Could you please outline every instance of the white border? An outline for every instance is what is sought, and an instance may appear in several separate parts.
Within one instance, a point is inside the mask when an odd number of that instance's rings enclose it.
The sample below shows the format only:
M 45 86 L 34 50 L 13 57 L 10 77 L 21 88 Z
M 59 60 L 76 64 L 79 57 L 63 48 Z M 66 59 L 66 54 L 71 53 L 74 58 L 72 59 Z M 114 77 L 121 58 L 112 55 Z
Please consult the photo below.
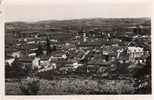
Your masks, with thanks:
M 89 100 L 104 99 L 111 100 L 115 99 L 120 100 L 152 100 L 152 99 L 154 100 L 154 96 L 153 94 L 151 95 L 80 95 L 62 96 L 5 96 L 5 90 L 4 74 L 4 21 L 5 23 L 4 16 L 5 11 L 3 9 L 3 1 L 1 5 L 0 6 L 0 10 L 3 12 L 0 15 L 0 47 L 0 53 L 1 57 L 0 58 L 0 83 L 1 81 L 0 88 L 1 100 L 25 100 L 29 99 L 34 100 L 38 99 L 39 100 L 50 100 L 48 99 L 57 100 L 87 100 L 85 99 Z M 86 2 L 113 2 L 113 1 L 117 3 L 126 2 L 136 3 L 140 1 L 141 2 L 147 2 L 152 3 L 153 6 L 151 11 L 152 29 L 152 34 L 151 32 L 152 40 L 152 58 L 154 58 L 153 52 L 154 54 L 153 48 L 154 50 L 153 37 L 153 27 L 154 19 L 153 21 L 154 16 L 153 11 L 154 3 L 150 0 L 117 0 L 84 0 L 86 4 Z M 51 0 L 51 2 L 55 1 L 58 2 L 62 1 L 61 3 L 79 2 L 82 0 L 74 1 L 76 0 Z M 31 3 L 40 2 L 41 4 L 41 0 L 24 0 L 29 2 L 26 3 Z M 13 3 L 18 2 L 24 2 L 23 0 L 11 0 Z M 153 72 L 154 72 L 154 68 L 152 67 L 152 83 L 154 83 Z M 154 91 L 154 87 L 152 84 L 152 94 Z M 154 63 L 154 59 L 152 59 L 152 63 L 153 61 Z M 47 0 L 43 0 L 45 1 Z M 153 63 L 152 64 L 153 67 Z

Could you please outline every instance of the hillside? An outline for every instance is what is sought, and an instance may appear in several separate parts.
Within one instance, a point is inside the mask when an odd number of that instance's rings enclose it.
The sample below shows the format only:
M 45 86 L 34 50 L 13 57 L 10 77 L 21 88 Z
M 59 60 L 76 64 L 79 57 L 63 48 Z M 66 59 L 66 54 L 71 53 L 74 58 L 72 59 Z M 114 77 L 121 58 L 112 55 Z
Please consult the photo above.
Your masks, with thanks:
M 150 26 L 151 22 L 151 19 L 149 18 L 95 18 L 91 19 L 82 19 L 66 20 L 50 20 L 34 22 L 7 22 L 5 25 L 6 32 L 10 30 L 22 31 L 27 30 L 41 30 L 54 29 L 67 30 L 71 30 L 78 31 L 82 29 L 88 30 L 93 29 L 99 29 L 103 30 L 103 29 L 117 27 L 121 28 L 125 28 L 131 26 L 141 25 L 146 26 Z

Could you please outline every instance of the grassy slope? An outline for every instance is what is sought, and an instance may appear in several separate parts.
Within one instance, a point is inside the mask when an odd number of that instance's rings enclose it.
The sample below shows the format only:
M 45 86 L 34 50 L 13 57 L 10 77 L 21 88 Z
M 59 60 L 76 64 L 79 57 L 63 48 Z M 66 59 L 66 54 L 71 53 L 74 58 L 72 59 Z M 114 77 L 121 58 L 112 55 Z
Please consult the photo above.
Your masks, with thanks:
M 129 94 L 134 93 L 134 90 L 133 83 L 127 80 L 101 80 L 99 81 L 95 80 L 91 80 L 75 79 L 68 79 L 54 80 L 48 81 L 50 80 L 45 80 L 41 79 L 40 82 L 40 89 L 38 94 L 41 95 L 58 95 L 81 94 L 106 94 L 110 93 L 111 94 Z M 8 82 L 7 80 L 6 85 L 6 94 L 11 95 L 18 95 L 22 94 L 20 90 L 17 82 L 13 81 Z M 23 82 L 25 81 L 24 79 Z

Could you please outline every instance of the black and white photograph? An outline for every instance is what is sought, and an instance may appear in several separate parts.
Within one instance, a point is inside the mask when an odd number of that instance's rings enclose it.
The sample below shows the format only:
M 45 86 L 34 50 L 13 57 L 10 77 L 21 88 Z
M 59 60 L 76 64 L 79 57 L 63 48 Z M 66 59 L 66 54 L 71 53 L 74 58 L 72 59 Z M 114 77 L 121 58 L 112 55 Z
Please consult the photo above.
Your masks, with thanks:
M 152 45 L 151 32 L 151 15 L 150 8 L 151 6 L 149 2 L 121 3 L 109 2 L 91 2 L 94 0 L 77 0 L 66 2 L 60 2 L 60 0 L 38 0 L 38 2 L 30 0 L 6 0 L 6 4 L 4 7 L 5 20 L 4 25 L 5 54 L 4 63 L 5 96 L 27 96 L 31 95 L 36 96 L 44 95 L 49 96 L 56 95 L 60 96 L 73 95 L 152 95 L 152 65 L 151 60 L 152 52 L 151 43 Z

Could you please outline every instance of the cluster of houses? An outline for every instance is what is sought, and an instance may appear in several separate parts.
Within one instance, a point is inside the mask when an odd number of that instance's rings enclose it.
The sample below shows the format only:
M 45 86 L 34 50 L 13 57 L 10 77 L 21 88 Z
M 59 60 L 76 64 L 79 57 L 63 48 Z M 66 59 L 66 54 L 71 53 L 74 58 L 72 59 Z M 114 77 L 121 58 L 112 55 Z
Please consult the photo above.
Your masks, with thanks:
M 121 64 L 126 63 L 141 64 L 145 64 L 147 56 L 149 51 L 145 51 L 144 48 L 137 46 L 124 46 L 120 44 L 124 44 L 124 41 L 118 38 L 114 38 L 111 36 L 111 32 L 99 32 L 99 34 L 93 32 L 89 33 L 84 32 L 79 34 L 78 32 L 75 37 L 72 37 L 72 39 L 77 42 L 68 41 L 68 40 L 62 42 L 57 39 L 53 38 L 49 40 L 51 44 L 50 46 L 56 46 L 60 52 L 56 51 L 49 55 L 43 45 L 46 44 L 46 38 L 44 37 L 39 37 L 39 33 L 33 32 L 28 34 L 28 37 L 25 37 L 26 34 L 24 32 L 22 37 L 23 38 L 18 38 L 18 42 L 15 44 L 20 48 L 19 50 L 12 53 L 10 58 L 6 59 L 5 62 L 11 65 L 15 60 L 16 58 L 20 58 L 17 60 L 24 66 L 31 66 L 33 70 L 34 69 L 37 68 L 39 72 L 43 72 L 45 71 L 57 69 L 62 70 L 74 70 L 84 65 L 92 67 L 91 66 L 91 65 L 98 66 L 96 65 L 103 66 L 107 66 L 111 65 L 115 61 L 119 61 Z M 36 51 L 38 48 L 37 44 L 42 44 L 43 54 L 40 56 L 36 56 Z M 61 64 L 61 65 L 59 69 L 59 64 Z

